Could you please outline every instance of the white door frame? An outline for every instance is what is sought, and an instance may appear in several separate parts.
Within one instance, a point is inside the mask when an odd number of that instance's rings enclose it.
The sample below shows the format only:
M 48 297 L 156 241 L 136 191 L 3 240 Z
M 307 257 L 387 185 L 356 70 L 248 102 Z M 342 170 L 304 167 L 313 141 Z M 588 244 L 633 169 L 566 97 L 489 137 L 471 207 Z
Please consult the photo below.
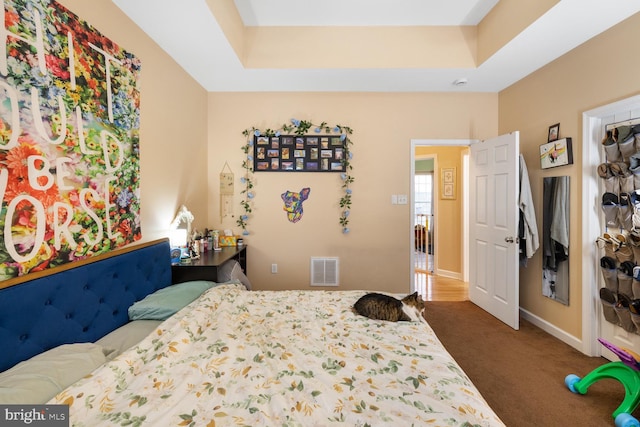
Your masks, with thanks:
M 414 244 L 415 235 L 413 227 L 413 219 L 415 215 L 414 200 L 413 196 L 415 189 L 414 181 L 415 167 L 415 148 L 421 146 L 468 146 L 479 141 L 468 139 L 412 139 L 411 141 L 410 190 L 410 241 L 413 246 Z M 462 180 L 462 186 L 465 191 L 461 192 L 463 199 L 463 221 L 464 225 L 463 236 L 464 242 L 468 242 L 468 229 L 466 229 L 468 221 L 468 194 L 466 190 L 468 184 L 468 174 L 466 170 L 463 170 Z M 463 244 L 463 267 L 462 276 L 464 281 L 467 282 L 469 275 L 469 257 L 468 244 Z M 413 250 L 411 250 L 410 263 L 410 271 L 413 272 L 415 264 L 415 255 Z M 415 274 L 410 274 L 411 292 L 416 291 L 415 282 Z M 434 185 L 434 209 L 437 204 L 437 197 L 439 189 Z M 437 240 L 437 227 L 433 228 L 433 246 Z M 436 172 L 437 162 L 434 160 L 434 184 L 436 180 Z M 467 158 L 462 160 L 463 165 L 463 169 L 468 161 L 468 156 L 464 156 Z M 434 273 L 436 270 L 436 260 L 434 256 Z M 433 250 L 436 257 L 437 257 L 437 251 Z
M 600 146 L 603 119 L 613 116 L 622 111 L 629 111 L 640 105 L 640 96 L 636 96 L 590 110 L 583 113 L 583 139 L 582 206 L 582 244 L 583 264 L 582 315 L 582 352 L 591 356 L 601 356 L 601 347 L 597 340 L 600 330 L 600 323 L 601 319 L 598 289 L 598 279 L 601 274 L 599 267 L 599 255 L 595 243 L 602 230 L 599 198 L 598 177 L 596 173 L 597 166 L 603 161 Z

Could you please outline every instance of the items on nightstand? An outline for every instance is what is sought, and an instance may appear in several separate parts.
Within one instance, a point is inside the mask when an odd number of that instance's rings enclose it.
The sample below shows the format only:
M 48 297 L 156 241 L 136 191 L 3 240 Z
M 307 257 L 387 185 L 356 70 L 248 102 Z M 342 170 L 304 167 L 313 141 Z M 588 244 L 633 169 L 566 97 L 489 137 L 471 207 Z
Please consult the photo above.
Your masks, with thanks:
M 197 259 L 192 260 L 189 264 L 180 263 L 176 265 L 172 265 L 172 279 L 174 283 L 196 280 L 203 280 L 218 281 L 219 268 L 227 261 L 232 259 L 238 262 L 242 271 L 246 272 L 247 260 L 247 246 L 237 247 L 223 247 L 218 251 L 211 250 L 204 253 Z
M 222 247 L 237 246 L 237 237 L 235 236 L 221 236 L 220 239 L 220 246 Z
M 180 263 L 181 257 L 182 252 L 180 248 L 171 248 L 170 252 L 171 264 L 172 265 L 177 265 Z
M 220 242 L 219 238 L 220 238 L 218 230 L 214 230 L 212 234 L 213 234 L 212 241 L 213 239 L 213 249 L 214 251 L 218 251 L 221 250 L 220 246 Z
M 238 236 L 233 234 L 232 230 L 228 229 L 225 229 L 222 236 L 220 236 L 220 246 L 223 247 L 227 247 L 231 246 L 233 247 L 238 246 L 242 246 L 243 243 L 238 243 L 243 240 Z
M 192 240 L 189 244 L 189 254 L 191 259 L 196 259 L 200 258 L 199 241 L 200 240 Z
M 172 264 L 174 264 L 177 259 L 177 264 L 187 264 L 191 262 L 191 258 L 193 255 L 193 237 L 191 234 L 191 228 L 194 217 L 192 213 L 182 204 L 170 226 L 170 244 L 172 249 L 171 254 Z M 180 250 L 180 255 L 178 255 L 176 250 Z
M 219 230 L 213 230 L 205 229 L 205 233 L 203 238 L 204 244 L 205 242 L 205 247 L 204 251 L 220 251 L 219 236 Z

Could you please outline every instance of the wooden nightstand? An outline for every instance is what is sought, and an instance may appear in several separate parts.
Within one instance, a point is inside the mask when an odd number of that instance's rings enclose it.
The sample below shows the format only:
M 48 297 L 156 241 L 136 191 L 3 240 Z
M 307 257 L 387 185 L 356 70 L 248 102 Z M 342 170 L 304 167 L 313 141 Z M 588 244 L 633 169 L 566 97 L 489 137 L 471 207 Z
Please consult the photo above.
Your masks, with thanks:
M 247 255 L 247 245 L 239 247 L 234 246 L 222 247 L 220 251 L 208 251 L 200 254 L 200 258 L 192 260 L 190 264 L 182 264 L 172 265 L 172 283 L 179 283 L 187 281 L 202 280 L 217 281 L 219 267 L 227 261 L 233 259 L 237 260 L 245 273 L 246 275 Z

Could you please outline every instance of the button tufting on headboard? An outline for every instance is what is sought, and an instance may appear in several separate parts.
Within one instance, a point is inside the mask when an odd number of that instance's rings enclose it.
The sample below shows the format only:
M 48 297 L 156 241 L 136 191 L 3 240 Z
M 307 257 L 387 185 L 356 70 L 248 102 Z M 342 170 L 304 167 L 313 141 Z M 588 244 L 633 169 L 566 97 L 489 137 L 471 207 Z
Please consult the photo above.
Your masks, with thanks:
M 0 289 L 0 341 L 6 351 L 0 352 L 0 371 L 4 371 L 19 362 L 51 348 L 66 343 L 95 341 L 128 321 L 128 306 L 156 290 L 171 285 L 170 249 L 168 239 L 163 239 L 123 250 L 114 251 L 111 257 L 88 261 L 84 264 L 8 287 Z

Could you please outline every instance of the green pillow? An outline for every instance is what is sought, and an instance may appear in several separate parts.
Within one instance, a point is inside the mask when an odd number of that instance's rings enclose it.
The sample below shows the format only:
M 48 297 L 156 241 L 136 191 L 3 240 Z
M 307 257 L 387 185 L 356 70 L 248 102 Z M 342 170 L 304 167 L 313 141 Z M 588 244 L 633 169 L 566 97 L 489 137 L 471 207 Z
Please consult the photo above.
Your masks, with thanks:
M 159 290 L 147 296 L 143 299 L 133 304 L 128 310 L 130 320 L 165 320 L 199 297 L 205 291 L 219 284 L 211 281 L 191 281 L 172 285 Z

